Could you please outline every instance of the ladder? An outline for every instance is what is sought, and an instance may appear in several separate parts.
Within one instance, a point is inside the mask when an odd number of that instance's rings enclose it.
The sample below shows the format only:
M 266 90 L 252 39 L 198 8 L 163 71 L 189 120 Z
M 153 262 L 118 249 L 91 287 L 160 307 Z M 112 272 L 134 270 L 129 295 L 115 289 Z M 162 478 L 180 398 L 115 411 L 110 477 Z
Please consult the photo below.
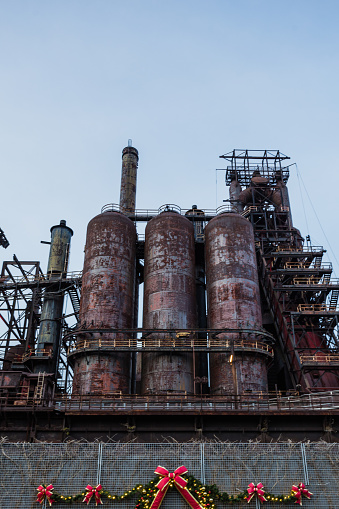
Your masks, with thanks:
M 336 310 L 338 301 L 339 294 L 339 290 L 332 290 L 330 300 L 329 306 L 329 310 Z
M 332 274 L 325 274 L 323 277 L 323 283 L 321 284 L 328 284 L 330 283 L 331 275 Z
M 44 387 L 44 383 L 45 373 L 39 373 L 38 376 L 37 384 L 34 391 L 34 400 L 38 400 L 39 401 L 42 399 Z
M 79 292 L 75 286 L 74 286 L 69 289 L 68 290 L 68 294 L 69 294 L 72 305 L 77 321 L 79 321 L 80 300 Z
M 322 256 L 316 256 L 314 259 L 314 268 L 320 268 L 322 263 Z

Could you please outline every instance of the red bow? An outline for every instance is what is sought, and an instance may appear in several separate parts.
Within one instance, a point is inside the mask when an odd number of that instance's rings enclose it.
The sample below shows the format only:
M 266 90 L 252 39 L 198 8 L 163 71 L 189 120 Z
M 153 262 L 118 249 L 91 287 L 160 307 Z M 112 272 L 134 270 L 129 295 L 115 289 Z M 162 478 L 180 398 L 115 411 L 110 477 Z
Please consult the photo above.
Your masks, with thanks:
M 247 490 L 249 495 L 247 498 L 248 504 L 256 493 L 258 497 L 261 502 L 267 501 L 264 495 L 265 493 L 263 489 L 263 485 L 262 483 L 258 483 L 256 487 L 254 484 L 255 483 L 250 483 L 248 486 Z
M 310 499 L 313 494 L 310 491 L 306 489 L 305 485 L 303 483 L 299 483 L 298 486 L 293 485 L 292 488 L 292 493 L 296 499 L 296 501 L 295 503 L 299 505 L 302 505 L 302 495 L 309 499 Z
M 98 503 L 103 504 L 103 502 L 101 500 L 100 492 L 102 489 L 102 485 L 100 484 L 95 487 L 95 488 L 88 484 L 86 488 L 87 492 L 85 497 L 82 501 L 87 503 L 87 506 L 94 494 L 95 498 L 96 505 L 97 507 Z
M 50 506 L 52 506 L 52 502 L 55 501 L 51 498 L 53 494 L 52 491 L 54 489 L 52 484 L 51 484 L 46 487 L 45 487 L 42 485 L 41 485 L 37 488 L 38 492 L 37 496 L 37 500 L 41 505 L 45 498 L 47 498 L 48 501 Z
M 155 473 L 162 477 L 156 486 L 159 490 L 154 499 L 151 505 L 150 509 L 158 509 L 168 489 L 171 479 L 180 493 L 190 505 L 192 509 L 203 509 L 202 507 L 189 491 L 186 489 L 187 481 L 181 477 L 181 474 L 184 474 L 188 472 L 187 468 L 184 466 L 178 467 L 172 474 L 168 470 L 161 466 L 158 466 Z

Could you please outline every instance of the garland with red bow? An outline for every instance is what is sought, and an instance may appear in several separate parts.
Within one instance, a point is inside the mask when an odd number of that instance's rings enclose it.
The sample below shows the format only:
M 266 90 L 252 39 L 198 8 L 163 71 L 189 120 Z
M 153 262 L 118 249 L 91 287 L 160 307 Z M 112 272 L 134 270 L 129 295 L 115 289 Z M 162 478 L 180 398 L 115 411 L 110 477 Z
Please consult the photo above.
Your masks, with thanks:
M 295 499 L 296 497 L 296 503 L 300 505 L 302 505 L 302 495 L 309 499 L 310 499 L 313 494 L 308 490 L 306 488 L 304 484 L 303 483 L 299 483 L 298 486 L 292 486 L 292 494 L 293 492 Z
M 37 500 L 41 505 L 45 498 L 46 498 L 49 503 L 50 507 L 52 505 L 53 499 L 53 495 L 52 490 L 54 489 L 52 484 L 51 484 L 47 486 L 43 485 L 40 485 L 37 489 L 38 493 L 37 496 Z
M 156 485 L 159 491 L 156 494 L 151 505 L 150 509 L 159 509 L 161 503 L 169 487 L 174 485 L 182 496 L 188 503 L 192 509 L 203 509 L 203 508 L 186 487 L 188 483 L 181 475 L 189 472 L 185 466 L 178 467 L 172 474 L 166 469 L 164 467 L 158 466 L 155 473 L 161 477 L 160 481 Z
M 53 485 L 41 484 L 38 488 L 37 502 L 41 504 L 46 498 L 50 506 L 54 503 L 72 503 L 80 500 L 88 505 L 92 500 L 97 504 L 103 504 L 102 499 L 106 498 L 116 502 L 138 497 L 135 509 L 158 509 L 169 488 L 175 487 L 187 502 L 192 509 L 215 509 L 216 502 L 227 503 L 251 502 L 254 497 L 258 497 L 261 502 L 266 502 L 288 504 L 295 503 L 301 506 L 303 497 L 310 499 L 312 494 L 303 483 L 292 486 L 290 494 L 286 495 L 278 495 L 265 491 L 262 483 L 250 483 L 247 489 L 235 495 L 230 495 L 225 492 L 221 493 L 216 485 L 207 485 L 192 476 L 187 476 L 187 469 L 183 465 L 171 473 L 165 467 L 158 466 L 155 472 L 160 478 L 154 479 L 145 485 L 139 484 L 120 495 L 116 495 L 106 490 L 99 484 L 95 487 L 88 484 L 83 492 L 70 496 L 64 496 L 54 491 Z
M 249 503 L 255 494 L 256 494 L 258 498 L 261 502 L 266 502 L 267 500 L 264 495 L 265 493 L 263 489 L 263 485 L 262 483 L 258 483 L 255 487 L 254 483 L 250 483 L 247 489 L 248 495 L 247 500 Z
M 82 502 L 86 502 L 88 506 L 90 501 L 94 494 L 94 496 L 96 504 L 96 507 L 100 502 L 100 504 L 104 504 L 103 503 L 101 499 L 101 495 L 102 485 L 98 484 L 95 488 L 90 485 L 87 485 L 86 488 L 87 492 Z

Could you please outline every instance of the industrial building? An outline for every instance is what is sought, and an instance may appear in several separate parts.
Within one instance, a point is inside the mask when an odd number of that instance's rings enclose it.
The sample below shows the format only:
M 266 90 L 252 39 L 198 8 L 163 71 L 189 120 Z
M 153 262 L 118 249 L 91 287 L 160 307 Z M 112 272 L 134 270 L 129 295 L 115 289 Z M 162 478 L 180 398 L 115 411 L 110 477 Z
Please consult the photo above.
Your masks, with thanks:
M 62 481 L 81 471 L 80 456 L 102 483 L 101 473 L 121 469 L 123 459 L 135 467 L 134 479 L 140 483 L 141 467 L 133 465 L 154 459 L 150 469 L 167 460 L 173 470 L 186 460 L 205 483 L 233 483 L 231 470 L 247 483 L 247 473 L 239 465 L 250 464 L 253 472 L 260 467 L 263 476 L 270 476 L 275 467 L 277 478 L 286 480 L 288 470 L 304 478 L 294 479 L 307 485 L 316 479 L 319 486 L 338 458 L 337 440 L 339 404 L 338 301 L 339 281 L 332 278 L 332 264 L 323 261 L 324 247 L 312 245 L 293 223 L 287 185 L 291 159 L 277 150 L 236 150 L 222 155 L 229 196 L 218 210 L 204 209 L 202 204 L 184 208 L 168 203 L 155 210 L 136 210 L 138 151 L 130 144 L 123 149 L 120 203 L 106 205 L 88 224 L 83 271 L 74 274 L 67 271 L 72 230 L 64 220 L 52 227 L 47 273 L 42 272 L 39 261 L 12 260 L 3 262 L 0 283 L 0 316 L 6 329 L 1 338 L 0 395 L 0 424 L 3 449 L 15 464 L 24 450 L 26 466 L 31 463 L 27 456 L 51 455 L 57 470 L 62 454 L 70 460 Z M 308 507 L 335 507 L 329 499 L 304 502 Z M 74 312 L 64 315 L 64 299 L 68 295 Z M 219 477 L 227 457 L 230 478 Z M 168 507 L 180 503 L 169 494 Z M 14 507 L 25 507 L 19 498 Z M 137 322 L 142 310 L 142 324 Z

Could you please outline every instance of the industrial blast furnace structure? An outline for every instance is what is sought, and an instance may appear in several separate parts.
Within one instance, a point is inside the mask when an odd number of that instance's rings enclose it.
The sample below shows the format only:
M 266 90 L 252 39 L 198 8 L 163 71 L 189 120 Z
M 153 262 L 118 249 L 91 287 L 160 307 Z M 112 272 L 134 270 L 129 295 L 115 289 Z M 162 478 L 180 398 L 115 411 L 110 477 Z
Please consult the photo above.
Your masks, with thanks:
M 50 250 L 47 273 L 42 273 L 39 262 L 21 261 L 17 258 L 3 263 L 0 284 L 0 309 L 4 332 L 1 337 L 0 408 L 1 435 L 13 441 L 62 441 L 69 439 L 106 440 L 109 436 L 121 441 L 158 442 L 169 436 L 180 442 L 192 439 L 247 440 L 269 441 L 305 439 L 335 441 L 339 425 L 338 281 L 331 278 L 332 265 L 322 260 L 325 250 L 304 239 L 293 223 L 287 187 L 289 172 L 288 157 L 277 151 L 233 151 L 223 156 L 229 199 L 217 210 L 199 209 L 197 205 L 184 210 L 170 203 L 154 210 L 136 210 L 136 189 L 139 153 L 131 144 L 123 149 L 120 205 L 107 205 L 88 223 L 83 272 L 69 274 L 67 267 L 72 231 L 63 220 L 51 229 Z M 139 288 L 143 288 L 142 324 L 138 324 L 139 306 Z M 71 302 L 73 313 L 64 314 L 64 296 Z M 139 226 L 147 222 L 144 235 Z

